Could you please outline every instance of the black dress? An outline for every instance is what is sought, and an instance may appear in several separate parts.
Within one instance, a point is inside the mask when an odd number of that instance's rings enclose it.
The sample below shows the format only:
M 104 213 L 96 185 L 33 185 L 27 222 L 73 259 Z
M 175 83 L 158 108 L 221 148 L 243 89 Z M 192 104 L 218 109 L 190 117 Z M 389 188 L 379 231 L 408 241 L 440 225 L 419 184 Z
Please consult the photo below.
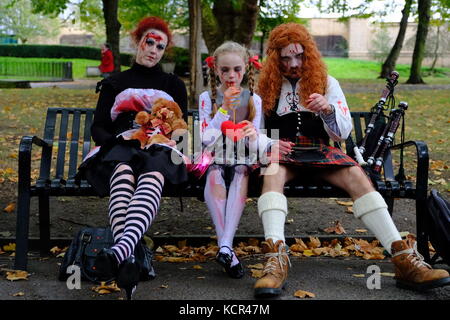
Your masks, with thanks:
M 159 171 L 164 177 L 166 183 L 175 185 L 187 181 L 187 174 L 186 167 L 180 156 L 167 146 L 153 145 L 146 149 L 141 149 L 139 140 L 126 140 L 116 135 L 133 128 L 136 112 L 126 112 L 120 113 L 114 123 L 111 118 L 111 112 L 116 96 L 123 91 L 130 88 L 139 89 L 154 89 L 163 91 L 170 95 L 181 108 L 186 122 L 187 120 L 187 94 L 184 82 L 175 75 L 163 72 L 159 63 L 151 69 L 135 63 L 129 70 L 119 73 L 101 81 L 97 87 L 100 93 L 91 128 L 92 137 L 97 147 L 101 146 L 100 151 L 83 162 L 79 167 L 78 178 L 87 179 L 101 197 L 108 196 L 110 191 L 109 185 L 111 176 L 115 167 L 120 163 L 126 163 L 131 166 L 136 178 L 143 173 L 151 171 Z

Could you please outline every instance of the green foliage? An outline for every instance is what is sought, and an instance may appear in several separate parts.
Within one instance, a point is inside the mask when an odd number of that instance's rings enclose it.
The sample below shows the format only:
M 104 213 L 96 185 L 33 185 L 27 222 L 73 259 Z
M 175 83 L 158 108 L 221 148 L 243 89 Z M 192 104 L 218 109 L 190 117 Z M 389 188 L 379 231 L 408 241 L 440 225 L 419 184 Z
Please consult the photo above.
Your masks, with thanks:
M 189 25 L 189 20 L 188 1 L 184 0 L 154 0 L 150 1 L 146 0 L 121 0 L 119 3 L 119 20 L 121 23 L 125 32 L 128 32 L 134 29 L 139 21 L 143 18 L 149 16 L 159 16 L 167 22 L 172 30 L 178 29 L 185 30 Z
M 56 35 L 60 26 L 58 19 L 49 17 L 42 14 L 36 14 L 32 12 L 32 5 L 30 0 L 2 0 L 0 3 L 0 26 L 7 34 L 11 34 L 20 39 L 22 43 L 26 43 L 31 38 L 39 36 L 48 37 Z

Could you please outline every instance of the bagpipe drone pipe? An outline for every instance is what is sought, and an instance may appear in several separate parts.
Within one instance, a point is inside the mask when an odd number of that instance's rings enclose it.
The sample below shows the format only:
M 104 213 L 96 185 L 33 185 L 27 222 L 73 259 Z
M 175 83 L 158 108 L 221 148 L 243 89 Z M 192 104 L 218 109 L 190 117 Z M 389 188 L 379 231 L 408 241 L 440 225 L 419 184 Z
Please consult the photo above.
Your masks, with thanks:
M 355 159 L 365 170 L 371 177 L 380 175 L 384 158 L 389 147 L 393 145 L 396 131 L 402 124 L 401 135 L 402 143 L 404 139 L 404 114 L 408 107 L 407 102 L 401 102 L 396 106 L 394 94 L 394 90 L 399 78 L 399 72 L 393 71 L 386 80 L 386 85 L 382 92 L 380 99 L 371 109 L 363 138 L 354 145 L 353 150 Z M 400 151 L 401 168 L 403 168 L 403 150 Z M 386 115 L 387 111 L 390 114 Z

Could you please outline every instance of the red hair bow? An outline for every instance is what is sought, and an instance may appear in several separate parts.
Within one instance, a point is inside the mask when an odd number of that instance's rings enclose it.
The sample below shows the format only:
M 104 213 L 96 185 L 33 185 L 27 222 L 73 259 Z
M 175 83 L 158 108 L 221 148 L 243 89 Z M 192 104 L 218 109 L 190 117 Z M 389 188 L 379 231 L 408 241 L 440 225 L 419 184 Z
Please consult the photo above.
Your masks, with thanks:
M 262 68 L 262 64 L 257 60 L 259 59 L 258 55 L 254 55 L 254 56 L 249 58 L 249 63 L 253 64 L 255 68 L 259 70 L 260 69 Z
M 211 69 L 213 69 L 214 68 L 215 60 L 214 56 L 210 56 L 206 58 L 205 61 L 206 62 L 208 67 Z

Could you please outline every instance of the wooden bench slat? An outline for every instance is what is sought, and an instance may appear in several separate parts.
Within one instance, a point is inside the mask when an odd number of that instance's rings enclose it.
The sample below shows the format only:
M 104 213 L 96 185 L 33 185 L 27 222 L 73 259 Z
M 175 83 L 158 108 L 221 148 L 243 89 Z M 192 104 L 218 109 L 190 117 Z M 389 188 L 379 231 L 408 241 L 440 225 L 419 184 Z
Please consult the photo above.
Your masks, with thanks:
M 84 129 L 83 150 L 82 155 L 82 159 L 84 159 L 89 152 L 91 148 L 91 127 L 93 119 L 94 111 L 95 110 L 88 110 L 90 111 L 86 111 L 85 118 Z
M 57 114 L 56 110 L 52 109 L 48 109 L 47 114 L 44 131 L 43 139 L 51 148 L 43 148 L 42 150 L 40 167 L 40 171 L 38 181 L 38 185 L 41 186 L 45 185 L 50 176 L 50 172 L 52 159 L 52 149 L 55 131 Z
M 66 150 L 67 133 L 68 129 L 69 114 L 69 110 L 62 110 L 61 114 L 61 118 L 59 132 L 58 148 L 56 166 L 55 179 L 63 179 L 64 177 L 65 156 Z
M 68 175 L 69 179 L 73 178 L 75 175 L 77 171 L 78 153 L 79 142 L 80 124 L 81 112 L 79 111 L 75 111 L 73 116 L 72 129 L 72 135 L 70 144 L 69 163 L 69 168 Z

